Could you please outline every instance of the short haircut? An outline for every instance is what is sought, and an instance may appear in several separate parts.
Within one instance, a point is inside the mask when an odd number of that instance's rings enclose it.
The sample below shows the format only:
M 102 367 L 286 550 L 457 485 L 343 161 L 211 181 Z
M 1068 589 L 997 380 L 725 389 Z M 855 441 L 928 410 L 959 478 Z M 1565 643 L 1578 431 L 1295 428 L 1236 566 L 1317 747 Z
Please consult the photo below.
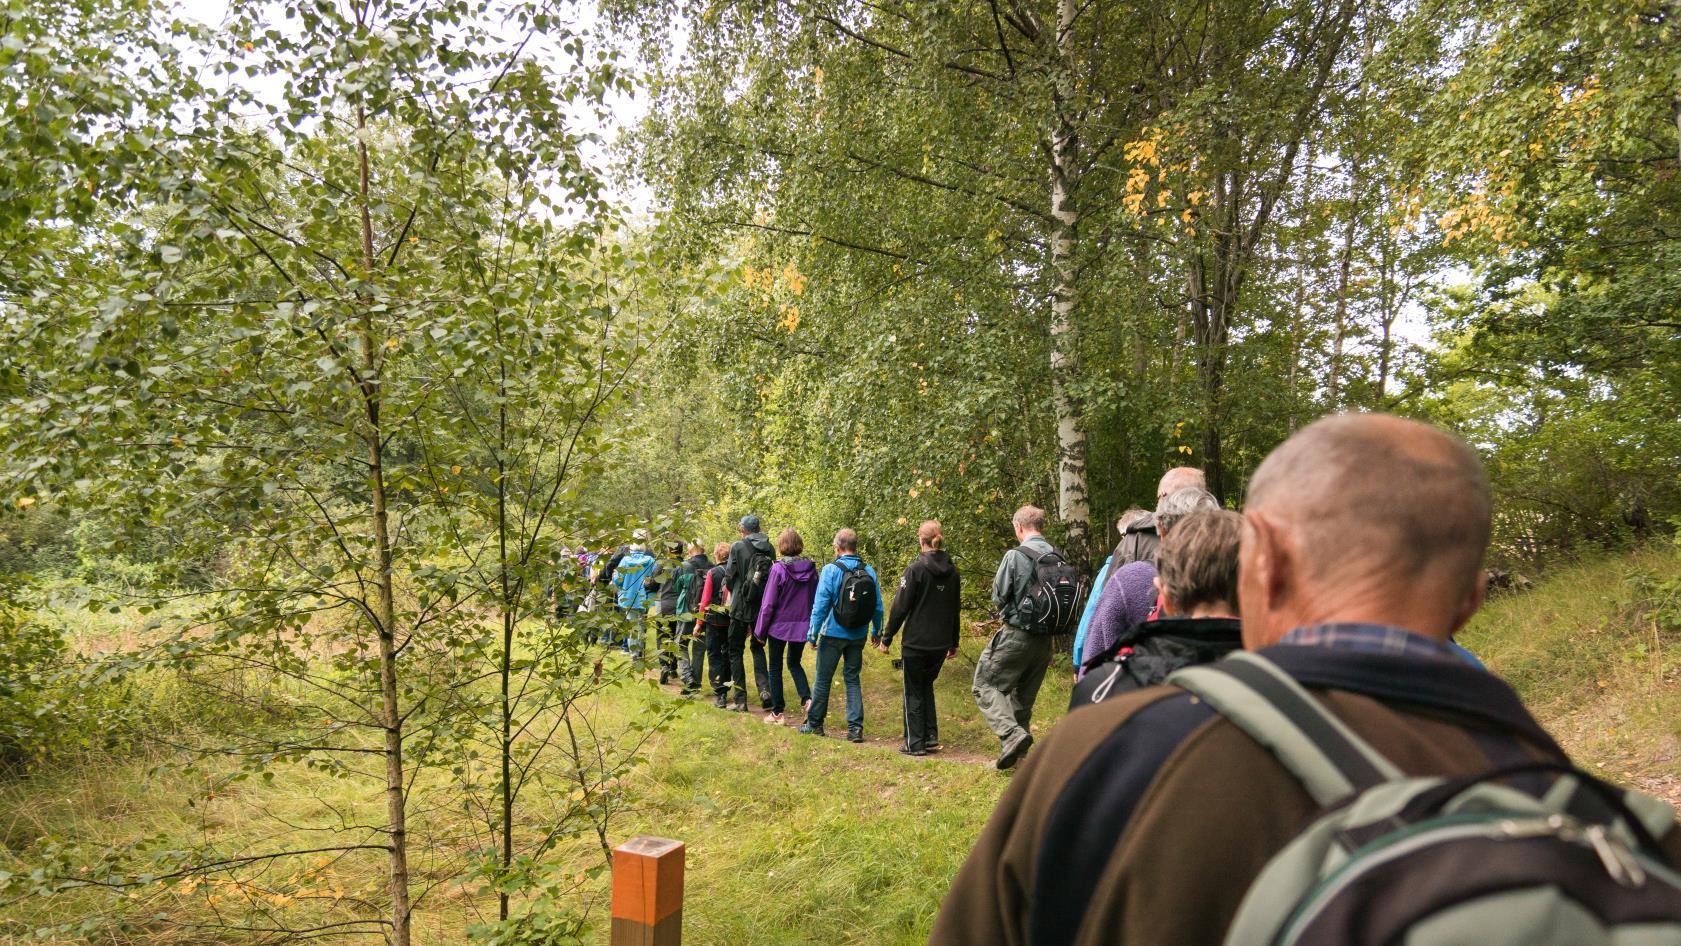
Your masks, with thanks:
M 1201 469 L 1193 467 L 1176 467 L 1168 470 L 1159 480 L 1157 494 L 1158 500 L 1182 489 L 1191 488 L 1206 489 L 1206 477 Z
M 1180 519 L 1194 512 L 1205 510 L 1216 510 L 1221 508 L 1216 498 L 1206 490 L 1199 487 L 1189 487 L 1173 492 L 1159 503 L 1155 512 L 1155 520 L 1158 533 L 1164 536 L 1173 528 Z
M 703 554 L 704 548 L 701 542 L 697 539 L 690 542 L 687 549 L 689 556 Z
M 713 548 L 713 557 L 715 561 L 720 563 L 726 560 L 729 554 L 731 547 L 730 543 L 721 541 L 715 544 Z
M 1328 583 L 1380 576 L 1389 581 L 1405 582 L 1434 567 L 1451 569 L 1467 594 L 1474 590 L 1490 538 L 1492 505 L 1488 479 L 1479 456 L 1458 437 L 1427 424 L 1382 414 L 1341 414 L 1322 419 L 1297 432 L 1269 454 L 1257 469 L 1248 487 L 1248 510 L 1266 513 L 1295 534 L 1307 579 Z
M 1238 604 L 1238 555 L 1243 519 L 1238 513 L 1222 509 L 1202 509 L 1183 516 L 1161 540 L 1155 563 L 1165 594 L 1181 612 L 1188 612 L 1196 606 L 1224 603 L 1235 608 Z
M 1127 528 L 1140 522 L 1150 516 L 1150 512 L 1140 507 L 1133 506 L 1123 512 L 1116 523 L 1117 532 L 1124 534 Z
M 790 557 L 800 555 L 804 549 L 803 538 L 794 528 L 790 527 L 784 529 L 779 535 L 776 542 L 776 548 L 780 555 Z
M 1035 531 L 1042 531 L 1046 522 L 1046 514 L 1044 510 L 1032 505 L 1023 505 L 1013 514 L 1012 525 L 1017 528 Z
M 852 528 L 841 528 L 834 536 L 834 547 L 841 552 L 852 552 L 857 550 L 857 534 Z
M 943 549 L 943 528 L 940 522 L 933 520 L 929 520 L 922 523 L 918 530 L 918 536 L 919 544 L 923 544 L 935 549 Z

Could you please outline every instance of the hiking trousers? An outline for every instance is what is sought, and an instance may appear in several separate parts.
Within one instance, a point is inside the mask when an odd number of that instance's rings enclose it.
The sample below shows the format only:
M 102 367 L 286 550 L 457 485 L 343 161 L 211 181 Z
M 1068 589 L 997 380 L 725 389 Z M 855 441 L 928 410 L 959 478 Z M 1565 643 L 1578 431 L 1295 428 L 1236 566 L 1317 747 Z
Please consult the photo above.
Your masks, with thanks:
M 754 681 L 761 703 L 761 708 L 772 709 L 773 700 L 771 694 L 770 682 L 772 678 L 768 665 L 766 643 L 749 633 L 749 648 L 752 656 Z
M 904 690 L 904 712 L 905 746 L 910 751 L 926 751 L 930 745 L 938 744 L 935 704 L 934 684 L 945 662 L 945 653 L 941 651 L 928 652 L 905 649 L 902 653 L 902 667 Z
M 733 685 L 733 701 L 737 704 L 746 704 L 746 692 L 745 653 L 748 640 L 751 636 L 752 622 L 732 617 L 727 638 L 730 679 Z
M 719 697 L 727 696 L 730 679 L 729 675 L 728 648 L 729 627 L 724 625 L 703 624 L 710 683 L 715 695 Z
M 1032 710 L 1052 656 L 1051 636 L 1035 635 L 1006 624 L 993 635 L 979 657 L 974 674 L 972 691 L 981 714 L 989 727 L 1003 744 L 1028 731 Z
M 684 621 L 679 626 L 678 650 L 679 662 L 678 670 L 680 678 L 687 687 L 697 690 L 705 680 L 703 674 L 709 645 L 704 631 L 696 632 L 695 621 Z

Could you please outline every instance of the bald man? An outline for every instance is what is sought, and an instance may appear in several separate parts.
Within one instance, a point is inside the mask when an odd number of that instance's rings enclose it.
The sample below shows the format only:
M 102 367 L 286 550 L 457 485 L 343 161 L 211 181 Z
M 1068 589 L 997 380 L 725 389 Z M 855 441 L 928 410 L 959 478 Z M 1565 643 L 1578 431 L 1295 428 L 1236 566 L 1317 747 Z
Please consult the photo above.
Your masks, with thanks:
M 1110 568 L 1109 575 L 1113 576 L 1122 566 L 1139 561 L 1153 563 L 1160 539 L 1156 512 L 1129 522 L 1121 531 L 1121 537 L 1109 560 Z M 1206 490 L 1206 481 L 1203 471 L 1193 467 L 1176 467 L 1167 471 L 1159 480 L 1156 498 L 1158 512 L 1167 498 L 1177 492 L 1187 489 Z
M 1481 462 L 1461 441 L 1427 425 L 1382 415 L 1344 415 L 1321 420 L 1291 437 L 1265 460 L 1251 481 L 1239 556 L 1239 595 L 1245 647 L 1259 651 L 1313 692 L 1330 711 L 1410 775 L 1456 775 L 1534 759 L 1564 761 L 1564 754 L 1503 682 L 1458 658 L 1449 642 L 1482 602 L 1481 564 L 1490 534 L 1490 493 Z M 1219 942 L 1259 870 L 1319 811 L 1302 787 L 1268 751 L 1178 687 L 1139 690 L 1068 715 L 1045 739 L 1009 787 L 947 896 L 930 941 L 938 946 L 1100 946 L 1106 944 L 1201 946 Z M 1681 839 L 1669 832 L 1671 857 L 1681 857 Z

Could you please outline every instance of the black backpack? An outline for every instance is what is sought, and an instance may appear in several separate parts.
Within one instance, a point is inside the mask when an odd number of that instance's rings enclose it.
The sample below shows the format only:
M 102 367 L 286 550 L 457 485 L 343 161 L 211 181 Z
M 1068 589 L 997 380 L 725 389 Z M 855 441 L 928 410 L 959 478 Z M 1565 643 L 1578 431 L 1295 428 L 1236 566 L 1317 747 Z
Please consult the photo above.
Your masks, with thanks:
M 760 550 L 750 541 L 747 546 L 748 554 L 743 566 L 740 589 L 732 595 L 730 610 L 733 616 L 744 619 L 756 616 L 762 601 L 767 584 L 771 567 L 774 562 L 774 553 Z
M 1054 549 L 1039 554 L 1022 545 L 1015 549 L 1028 557 L 1033 570 L 1028 588 L 1015 607 L 1016 619 L 1021 629 L 1033 634 L 1047 636 L 1065 633 L 1072 629 L 1078 620 L 1084 595 L 1084 582 L 1080 572 Z
M 840 565 L 844 572 L 833 610 L 835 620 L 843 629 L 856 630 L 865 627 L 874 616 L 879 594 L 876 580 L 861 562 L 857 567 L 848 569 Z

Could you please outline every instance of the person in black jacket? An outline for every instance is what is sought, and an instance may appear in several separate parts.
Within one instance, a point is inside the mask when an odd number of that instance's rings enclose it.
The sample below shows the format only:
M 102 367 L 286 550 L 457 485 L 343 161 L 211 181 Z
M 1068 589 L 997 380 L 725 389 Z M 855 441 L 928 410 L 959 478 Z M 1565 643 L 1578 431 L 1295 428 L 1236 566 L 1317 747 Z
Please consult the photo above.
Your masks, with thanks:
M 904 720 L 905 742 L 900 752 L 921 757 L 938 748 L 934 684 L 946 660 L 956 655 L 959 641 L 960 583 L 958 571 L 943 547 L 943 529 L 938 521 L 926 521 L 917 530 L 921 554 L 905 569 L 879 649 L 888 654 L 893 638 L 903 626 L 902 661 L 904 684 Z
M 1119 636 L 1114 645 L 1087 662 L 1085 673 L 1071 695 L 1071 710 L 1162 683 L 1174 671 L 1186 666 L 1211 662 L 1242 646 L 1242 632 L 1238 614 L 1238 555 L 1243 519 L 1238 513 L 1221 509 L 1204 509 L 1180 518 L 1161 540 L 1156 559 L 1158 573 L 1154 581 L 1159 603 L 1160 618 L 1139 623 Z

